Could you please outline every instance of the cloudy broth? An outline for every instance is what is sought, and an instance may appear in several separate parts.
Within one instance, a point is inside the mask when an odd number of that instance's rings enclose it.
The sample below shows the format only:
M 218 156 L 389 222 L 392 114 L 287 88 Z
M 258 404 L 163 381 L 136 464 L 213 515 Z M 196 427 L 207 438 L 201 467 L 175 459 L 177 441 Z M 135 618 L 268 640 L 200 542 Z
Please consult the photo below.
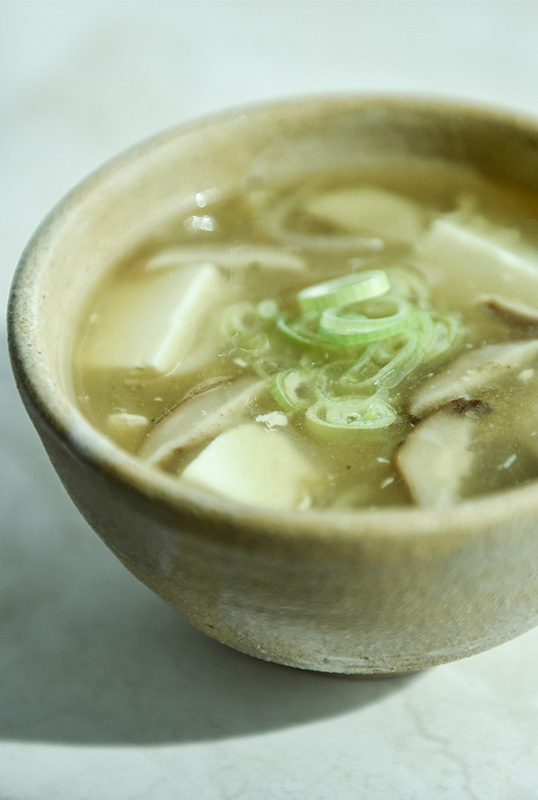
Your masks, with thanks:
M 444 506 L 538 478 L 538 310 L 537 199 L 523 191 L 444 164 L 391 164 L 346 175 L 316 176 L 289 186 L 269 186 L 257 181 L 244 193 L 222 197 L 217 190 L 200 191 L 190 213 L 117 265 L 88 304 L 73 357 L 74 386 L 79 406 L 91 423 L 120 446 L 181 481 L 234 500 L 286 510 L 370 508 L 403 505 Z

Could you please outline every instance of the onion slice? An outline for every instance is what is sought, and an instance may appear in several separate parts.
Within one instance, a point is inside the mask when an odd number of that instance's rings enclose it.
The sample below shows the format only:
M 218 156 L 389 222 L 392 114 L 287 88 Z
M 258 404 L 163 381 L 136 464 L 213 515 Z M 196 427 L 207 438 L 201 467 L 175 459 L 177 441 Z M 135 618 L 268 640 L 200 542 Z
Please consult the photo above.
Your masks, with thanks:
M 316 284 L 308 287 L 299 292 L 297 297 L 299 305 L 302 311 L 320 310 L 348 305 L 353 303 L 378 297 L 387 293 L 390 289 L 389 279 L 385 271 L 379 269 L 375 269 L 338 277 L 332 280 Z
M 319 323 L 320 332 L 330 341 L 346 344 L 361 344 L 393 336 L 402 331 L 408 321 L 412 311 L 412 306 L 404 297 L 393 293 L 388 293 L 382 297 L 382 302 L 392 308 L 393 312 L 381 317 L 371 316 L 353 311 L 345 307 L 331 307 L 322 312 Z

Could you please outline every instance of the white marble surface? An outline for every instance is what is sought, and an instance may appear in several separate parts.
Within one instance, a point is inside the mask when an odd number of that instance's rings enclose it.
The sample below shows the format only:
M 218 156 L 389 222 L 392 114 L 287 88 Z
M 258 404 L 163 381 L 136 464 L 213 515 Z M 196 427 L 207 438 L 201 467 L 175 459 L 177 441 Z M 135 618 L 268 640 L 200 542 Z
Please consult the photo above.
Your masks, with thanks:
M 76 513 L 63 492 L 18 401 L 8 367 L 4 323 L 0 327 L 0 515 L 0 800 L 191 800 L 304 800 L 432 800 L 535 800 L 538 796 L 538 629 L 483 655 L 404 678 L 364 681 L 305 673 L 251 660 L 213 642 L 177 618 L 119 565 Z M 333 91 L 407 92 L 473 99 L 538 115 L 538 2 L 337 1 L 149 2 L 28 3 L 0 1 L 0 81 L 1 237 L 0 290 L 5 301 L 13 270 L 25 242 L 50 207 L 76 182 L 113 154 L 161 129 L 228 106 L 277 97 Z

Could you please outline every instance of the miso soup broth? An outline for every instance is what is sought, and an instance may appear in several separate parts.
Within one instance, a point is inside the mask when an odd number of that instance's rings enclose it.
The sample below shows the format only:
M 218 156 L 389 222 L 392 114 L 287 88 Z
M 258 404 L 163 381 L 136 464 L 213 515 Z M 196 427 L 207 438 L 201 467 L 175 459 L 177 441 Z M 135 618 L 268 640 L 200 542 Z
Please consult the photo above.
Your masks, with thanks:
M 188 485 L 252 505 L 294 510 L 355 509 L 414 504 L 441 507 L 538 478 L 538 199 L 523 189 L 492 182 L 472 172 L 438 163 L 412 163 L 365 169 L 354 174 L 315 176 L 292 185 L 272 186 L 257 180 L 243 193 L 225 197 L 216 188 L 199 192 L 190 212 L 120 262 L 88 303 L 73 354 L 73 379 L 78 404 L 91 423 L 123 448 Z

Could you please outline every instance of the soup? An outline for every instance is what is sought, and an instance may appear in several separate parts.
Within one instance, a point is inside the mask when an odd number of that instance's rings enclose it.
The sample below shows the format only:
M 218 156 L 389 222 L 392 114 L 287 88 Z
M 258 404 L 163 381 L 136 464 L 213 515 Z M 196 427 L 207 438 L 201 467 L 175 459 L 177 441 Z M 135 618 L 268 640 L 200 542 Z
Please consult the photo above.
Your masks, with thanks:
M 499 185 L 473 172 L 438 163 L 379 165 L 353 174 L 314 176 L 284 187 L 252 183 L 245 192 L 229 195 L 214 188 L 199 193 L 190 212 L 121 260 L 88 303 L 73 355 L 73 381 L 78 404 L 91 423 L 129 452 L 186 483 L 240 502 L 286 510 L 345 510 L 410 505 L 442 507 L 538 478 L 538 199 L 514 186 Z

